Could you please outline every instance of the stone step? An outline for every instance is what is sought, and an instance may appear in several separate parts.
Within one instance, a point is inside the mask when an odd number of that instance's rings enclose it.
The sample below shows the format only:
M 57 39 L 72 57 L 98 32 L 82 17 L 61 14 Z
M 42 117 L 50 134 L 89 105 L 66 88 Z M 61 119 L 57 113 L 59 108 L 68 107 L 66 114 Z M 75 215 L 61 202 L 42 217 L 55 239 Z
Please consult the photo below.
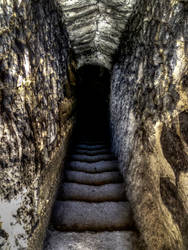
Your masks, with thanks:
M 81 171 L 89 173 L 100 173 L 110 171 L 118 171 L 118 162 L 116 161 L 104 161 L 93 163 L 89 163 L 76 161 L 72 161 L 68 163 L 67 168 L 76 171 Z
M 107 145 L 103 144 L 105 145 L 99 145 L 101 144 L 96 145 L 92 145 L 82 144 L 77 144 L 75 148 L 77 149 L 92 150 L 107 149 L 108 149 Z
M 58 200 L 74 200 L 79 201 L 94 202 L 115 201 L 125 201 L 126 199 L 125 191 L 124 186 L 123 184 L 109 184 L 98 186 L 94 186 L 81 184 L 73 183 L 65 183 L 61 185 L 61 186 L 58 193 Z
M 124 231 L 102 232 L 64 232 L 52 231 L 48 230 L 47 235 L 47 239 L 45 243 L 44 250 L 132 250 L 134 249 L 134 245 L 136 241 L 136 233 L 132 231 Z
M 78 183 L 82 184 L 93 185 L 100 185 L 112 183 L 121 183 L 123 182 L 123 178 L 122 177 L 118 171 L 106 172 L 94 174 L 81 172 L 77 171 L 70 171 L 66 170 L 65 173 L 65 178 L 64 176 L 65 181 Z
M 93 156 L 101 154 L 110 154 L 110 150 L 106 149 L 92 150 L 93 151 L 90 150 L 78 149 L 73 152 L 76 154 L 82 154 L 86 155 Z
M 56 201 L 52 214 L 52 223 L 56 230 L 63 231 L 112 231 L 129 229 L 133 228 L 133 219 L 131 214 L 131 210 L 128 202 L 109 202 L 93 203 L 74 201 Z
M 106 161 L 114 160 L 115 158 L 113 154 L 103 154 L 91 156 L 79 154 L 73 154 L 70 156 L 71 160 L 75 161 L 86 162 L 91 162 Z

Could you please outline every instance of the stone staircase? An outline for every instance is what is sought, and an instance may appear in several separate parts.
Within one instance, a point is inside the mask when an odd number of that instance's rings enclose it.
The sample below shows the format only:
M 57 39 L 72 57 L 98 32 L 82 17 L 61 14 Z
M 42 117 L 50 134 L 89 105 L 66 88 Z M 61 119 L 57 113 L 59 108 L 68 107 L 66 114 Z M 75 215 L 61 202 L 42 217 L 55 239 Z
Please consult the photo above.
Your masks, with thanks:
M 124 186 L 122 177 L 118 169 L 118 162 L 110 151 L 107 145 L 102 142 L 83 142 L 76 145 L 70 157 L 65 170 L 63 180 L 60 186 L 56 201 L 53 210 L 51 218 L 51 224 L 48 230 L 44 250 L 106 250 L 130 250 L 134 249 L 135 234 L 133 220 L 129 203 L 124 192 Z

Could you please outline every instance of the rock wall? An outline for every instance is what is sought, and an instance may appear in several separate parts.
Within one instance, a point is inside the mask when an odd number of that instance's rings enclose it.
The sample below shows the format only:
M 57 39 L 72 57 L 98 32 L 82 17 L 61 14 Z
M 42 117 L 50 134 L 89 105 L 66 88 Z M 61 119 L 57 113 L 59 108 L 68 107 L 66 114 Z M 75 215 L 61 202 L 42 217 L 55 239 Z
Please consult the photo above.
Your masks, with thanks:
M 173 0 L 140 0 L 137 5 L 134 15 L 130 20 L 125 31 L 117 58 L 118 59 L 114 66 L 111 87 L 111 121 L 113 149 L 119 157 L 121 168 L 127 183 L 127 194 L 134 212 L 135 220 L 142 237 L 143 249 L 167 250 L 183 250 L 188 249 L 188 127 L 188 54 L 188 2 Z
M 111 70 L 112 62 L 112 58 L 119 45 L 122 32 L 125 28 L 127 22 L 133 11 L 136 0 L 89 0 L 55 0 L 59 9 L 63 11 L 62 16 L 62 20 L 65 21 L 69 35 L 72 46 L 74 50 L 79 68 L 85 64 L 90 64 L 101 65 Z
M 52 1 L 44 0 L 37 1 L 3 0 L 0 3 L 0 143 L 0 249 L 41 249 L 45 231 L 61 171 L 62 161 L 65 155 L 68 141 L 74 121 L 73 112 L 74 100 L 71 89 L 74 84 L 73 63 L 70 58 L 68 36 Z

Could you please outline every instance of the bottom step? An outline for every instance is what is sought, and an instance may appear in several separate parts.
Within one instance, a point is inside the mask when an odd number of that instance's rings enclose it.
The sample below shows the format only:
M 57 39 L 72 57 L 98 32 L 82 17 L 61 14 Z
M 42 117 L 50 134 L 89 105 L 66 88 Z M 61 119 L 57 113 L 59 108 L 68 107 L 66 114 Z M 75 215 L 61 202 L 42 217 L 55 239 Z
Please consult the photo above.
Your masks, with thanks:
M 102 232 L 97 232 L 99 233 L 91 232 L 85 232 L 81 233 L 73 232 L 64 232 L 52 231 L 48 231 L 47 236 L 46 242 L 45 243 L 44 250 L 133 250 L 134 248 L 134 244 L 136 240 L 136 236 L 134 232 L 130 231 L 124 231 Z

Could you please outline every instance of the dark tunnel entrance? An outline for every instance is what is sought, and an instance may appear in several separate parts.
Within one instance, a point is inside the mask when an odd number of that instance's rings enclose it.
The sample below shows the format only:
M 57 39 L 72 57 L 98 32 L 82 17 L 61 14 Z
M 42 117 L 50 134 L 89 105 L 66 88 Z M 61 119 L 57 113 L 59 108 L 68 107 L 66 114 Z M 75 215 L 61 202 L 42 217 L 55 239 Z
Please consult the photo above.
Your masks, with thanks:
M 77 106 L 77 122 L 75 132 L 75 136 L 77 140 L 102 140 L 106 140 L 109 136 L 109 104 L 110 82 L 110 74 L 108 70 L 103 67 L 98 66 L 86 65 L 79 69 L 77 73 L 77 86 L 76 90 Z
M 59 246 L 58 249 L 77 249 L 78 244 L 83 249 L 117 249 L 119 244 L 114 245 L 118 238 L 122 242 L 127 242 L 118 249 L 128 248 L 132 250 L 131 244 L 129 248 L 127 241 L 127 232 L 134 233 L 133 221 L 125 193 L 122 174 L 119 171 L 118 160 L 111 151 L 110 147 L 109 124 L 109 105 L 110 83 L 110 74 L 106 69 L 95 66 L 83 66 L 77 73 L 77 85 L 76 90 L 77 110 L 76 125 L 66 160 L 63 165 L 64 167 L 61 180 L 52 212 L 48 233 L 46 238 L 44 250 L 52 250 L 54 245 Z M 128 241 L 132 244 L 130 240 L 128 235 Z

